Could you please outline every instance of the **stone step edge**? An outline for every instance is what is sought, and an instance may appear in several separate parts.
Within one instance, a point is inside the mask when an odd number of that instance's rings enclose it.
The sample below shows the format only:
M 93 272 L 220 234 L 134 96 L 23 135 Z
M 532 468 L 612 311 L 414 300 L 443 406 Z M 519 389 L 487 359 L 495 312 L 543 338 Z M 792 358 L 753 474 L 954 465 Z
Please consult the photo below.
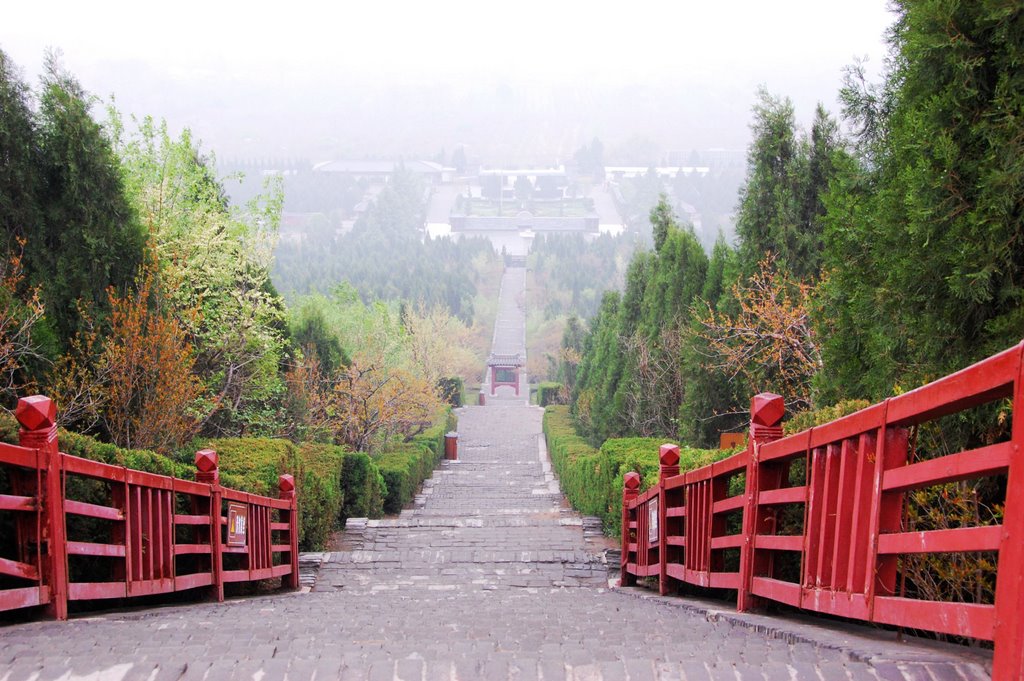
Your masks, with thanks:
M 921 678 L 961 678 L 965 681 L 991 681 L 991 652 L 909 636 L 901 642 L 895 641 L 895 632 L 857 624 L 816 618 L 811 615 L 761 615 L 754 613 L 742 613 L 723 608 L 721 603 L 693 597 L 663 596 L 644 587 L 633 586 L 612 588 L 612 593 L 653 601 L 701 615 L 709 622 L 721 622 L 745 628 L 788 643 L 803 643 L 816 647 L 840 652 L 854 661 L 866 663 L 876 668 L 897 666 L 902 672 L 914 668 L 921 673 Z M 929 676 L 925 670 L 936 672 Z

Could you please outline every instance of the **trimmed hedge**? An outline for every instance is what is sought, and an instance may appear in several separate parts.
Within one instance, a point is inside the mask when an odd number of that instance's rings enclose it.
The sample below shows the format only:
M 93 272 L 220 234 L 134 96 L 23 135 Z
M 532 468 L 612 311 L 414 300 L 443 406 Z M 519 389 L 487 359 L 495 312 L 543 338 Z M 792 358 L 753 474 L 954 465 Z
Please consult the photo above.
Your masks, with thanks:
M 667 440 L 655 438 L 620 438 L 607 440 L 598 451 L 577 434 L 567 406 L 557 405 L 546 408 L 543 423 L 549 454 L 563 490 L 573 507 L 585 514 L 598 516 L 602 519 L 605 532 L 611 536 L 618 536 L 621 531 L 622 493 L 624 475 L 633 470 L 641 475 L 643 491 L 657 482 L 659 473 L 658 449 Z M 731 455 L 733 450 L 708 450 L 680 447 L 680 470 L 684 472 L 698 468 Z
M 786 436 L 800 432 L 809 428 L 825 424 L 870 406 L 872 403 L 866 400 L 845 400 L 833 405 L 813 410 L 803 411 L 795 414 L 782 424 Z
M 299 497 L 301 535 L 299 544 L 308 550 L 321 549 L 326 546 L 331 534 L 341 523 L 340 516 L 345 494 L 341 485 L 343 462 L 348 453 L 343 447 L 316 443 L 301 443 L 299 447 L 299 456 L 302 463 L 301 485 L 303 496 Z M 315 513 L 310 513 L 306 509 L 320 509 Z
M 424 480 L 430 477 L 439 460 L 443 457 L 445 434 L 456 427 L 456 419 L 451 410 L 446 408 L 438 417 L 434 425 L 405 443 L 395 443 L 372 458 L 383 476 L 387 492 L 383 506 L 384 513 L 398 514 L 404 506 L 412 501 L 417 491 Z
M 378 518 L 383 515 L 383 503 L 387 490 L 384 480 L 376 464 L 368 454 L 361 452 L 346 452 L 342 466 L 340 481 L 342 493 L 342 504 L 339 516 L 339 525 L 343 527 L 349 517 L 359 517 Z
M 405 443 L 392 446 L 389 450 L 373 458 L 383 477 L 387 491 L 383 506 L 384 512 L 388 514 L 398 514 L 404 506 L 412 501 L 419 486 L 430 475 L 438 458 L 430 448 L 415 443 Z
M 278 475 L 288 472 L 295 477 L 299 502 L 300 546 L 301 550 L 319 550 L 325 546 L 333 530 L 344 524 L 346 518 L 352 516 L 381 517 L 386 493 L 383 479 L 373 460 L 367 454 L 347 452 L 343 447 L 312 443 L 296 445 L 287 440 L 259 438 L 198 439 L 190 448 L 179 453 L 179 461 L 148 450 L 124 449 L 81 434 L 59 430 L 58 440 L 61 451 L 81 458 L 194 481 L 195 471 L 190 458 L 195 449 L 212 448 L 218 452 L 221 482 L 225 487 L 272 497 L 278 497 Z M 18 444 L 18 424 L 9 414 L 0 414 L 0 441 Z M 81 499 L 104 504 L 105 498 L 86 499 L 92 488 L 71 479 Z
M 563 384 L 556 382 L 543 382 L 537 385 L 537 404 L 542 407 L 554 405 L 563 404 L 562 396 Z
M 112 444 L 101 442 L 92 437 L 60 429 L 58 429 L 58 442 L 60 451 L 73 456 L 118 466 L 123 466 L 137 470 L 193 480 L 194 468 L 178 462 L 171 458 L 149 450 L 124 449 Z M 19 425 L 13 417 L 5 413 L 0 413 L 0 441 L 17 445 L 19 441 L 18 435 Z

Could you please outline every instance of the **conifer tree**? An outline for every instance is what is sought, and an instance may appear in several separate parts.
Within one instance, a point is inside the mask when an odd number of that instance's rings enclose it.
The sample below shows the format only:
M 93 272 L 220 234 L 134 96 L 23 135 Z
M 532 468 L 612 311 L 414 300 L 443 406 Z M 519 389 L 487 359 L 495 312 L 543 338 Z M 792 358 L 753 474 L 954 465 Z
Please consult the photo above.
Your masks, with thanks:
M 49 55 L 40 98 L 39 131 L 43 217 L 41 227 L 26 243 L 26 264 L 33 282 L 43 283 L 47 317 L 65 343 L 79 330 L 78 300 L 98 310 L 109 309 L 107 289 L 124 290 L 132 284 L 143 258 L 145 235 L 126 198 L 117 159 L 101 128 L 91 116 L 89 96 L 72 76 L 62 69 L 54 56 Z
M 828 280 L 818 318 L 823 330 L 826 373 L 821 384 L 829 400 L 844 396 L 877 398 L 890 394 L 894 387 L 915 385 L 957 369 L 1020 340 L 1024 326 L 1024 95 L 1024 9 L 1018 3 L 961 3 L 903 0 L 895 4 L 899 16 L 890 36 L 891 68 L 882 86 L 864 86 L 856 69 L 852 70 L 843 94 L 848 118 L 861 131 L 860 164 L 844 163 L 842 181 L 827 199 Z
M 39 196 L 39 180 L 38 137 L 30 106 L 30 92 L 28 86 L 20 79 L 16 67 L 6 54 L 0 49 L 0 228 L 6 250 L 15 249 L 14 237 L 21 237 L 35 233 L 40 221 Z

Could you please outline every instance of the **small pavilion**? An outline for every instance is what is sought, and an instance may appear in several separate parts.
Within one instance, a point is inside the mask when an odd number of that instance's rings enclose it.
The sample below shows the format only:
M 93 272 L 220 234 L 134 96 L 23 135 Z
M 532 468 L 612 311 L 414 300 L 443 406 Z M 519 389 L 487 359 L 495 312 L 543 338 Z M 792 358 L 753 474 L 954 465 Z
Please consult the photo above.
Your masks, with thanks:
M 514 388 L 517 398 L 520 394 L 520 371 L 525 362 L 520 354 L 504 354 L 492 353 L 488 358 L 487 363 L 490 380 L 490 395 L 495 396 L 498 386 L 508 386 Z

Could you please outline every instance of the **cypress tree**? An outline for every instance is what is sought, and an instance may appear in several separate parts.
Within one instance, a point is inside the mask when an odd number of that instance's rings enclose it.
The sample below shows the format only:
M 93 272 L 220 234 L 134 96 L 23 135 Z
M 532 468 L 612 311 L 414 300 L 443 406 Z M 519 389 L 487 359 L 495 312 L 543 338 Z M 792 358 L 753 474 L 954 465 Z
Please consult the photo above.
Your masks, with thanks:
M 72 337 L 81 324 L 76 300 L 99 310 L 107 309 L 107 288 L 124 289 L 135 279 L 142 260 L 145 235 L 125 196 L 118 161 L 100 126 L 91 118 L 89 97 L 74 78 L 61 69 L 51 55 L 47 61 L 40 102 L 40 135 L 43 220 L 37 237 L 29 240 L 27 261 L 34 280 L 43 284 L 48 318 L 64 341 Z
M 830 397 L 883 397 L 897 385 L 910 386 L 943 375 L 1019 341 L 1024 327 L 1024 95 L 1024 9 L 1017 3 L 957 3 L 946 0 L 902 0 L 895 5 L 899 16 L 890 36 L 891 68 L 882 87 L 864 88 L 853 71 L 843 95 L 850 121 L 864 132 L 859 149 L 863 164 L 845 164 L 841 183 L 829 197 L 826 240 L 831 273 L 818 323 L 826 330 L 824 387 Z

